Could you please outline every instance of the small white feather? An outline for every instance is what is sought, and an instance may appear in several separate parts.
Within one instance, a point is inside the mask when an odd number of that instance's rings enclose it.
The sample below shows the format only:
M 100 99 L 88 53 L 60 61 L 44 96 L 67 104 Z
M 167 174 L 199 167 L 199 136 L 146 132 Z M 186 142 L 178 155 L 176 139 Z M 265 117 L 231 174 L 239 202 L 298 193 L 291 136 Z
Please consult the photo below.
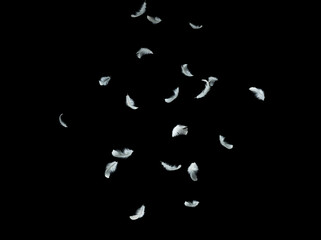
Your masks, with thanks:
M 189 70 L 187 64 L 183 64 L 182 66 L 181 64 L 181 68 L 182 72 L 185 76 L 192 77 L 193 76 Z
M 198 26 L 191 23 L 188 24 L 194 29 L 198 29 L 202 28 L 202 25 L 200 25 Z
M 62 112 L 59 116 L 59 121 L 62 126 L 66 128 L 68 127 L 64 121 L 63 121 L 61 117 L 63 114 Z
M 188 128 L 187 126 L 178 124 L 178 125 L 175 126 L 172 131 L 172 137 L 175 137 L 181 135 L 187 135 L 188 133 Z
M 143 56 L 145 55 L 152 54 L 154 53 L 149 49 L 147 48 L 140 48 L 137 52 L 136 54 L 139 59 Z
M 192 202 L 186 201 L 184 203 L 185 206 L 190 207 L 196 207 L 199 203 L 199 201 L 193 200 Z
M 190 176 L 193 181 L 197 181 L 198 180 L 197 175 L 197 173 L 199 169 L 196 163 L 194 162 L 195 163 L 191 163 L 187 170 Z
M 139 108 L 136 106 L 135 107 L 135 103 L 133 99 L 127 94 L 126 97 L 126 105 L 132 109 L 135 110 Z
M 174 165 L 170 165 L 166 163 L 161 161 L 162 166 L 167 170 L 169 171 L 173 171 L 177 170 L 181 168 L 181 165 L 176 166 Z
M 219 138 L 221 145 L 228 149 L 232 149 L 233 147 L 233 145 L 226 142 L 225 141 L 225 137 L 224 137 L 220 135 L 219 134 Z
M 203 98 L 210 90 L 210 85 L 208 81 L 204 79 L 201 80 L 205 82 L 205 87 L 200 94 L 199 94 L 194 98 L 200 99 L 198 98 Z
M 208 79 L 209 85 L 212 87 L 216 81 L 217 81 L 219 80 L 215 77 L 210 76 Z
M 109 76 L 105 76 L 107 77 L 101 77 L 100 81 L 99 79 L 99 83 L 102 87 L 103 86 L 109 85 L 108 84 L 111 79 L 111 77 Z
M 146 0 L 142 5 L 140 9 L 135 14 L 131 14 L 131 17 L 135 18 L 140 16 L 144 14 L 146 11 Z
M 112 151 L 112 155 L 117 158 L 127 158 L 131 156 L 133 152 L 133 150 L 126 148 L 122 150 L 114 150 Z
M 152 17 L 147 15 L 147 19 L 154 24 L 157 24 L 161 22 L 162 20 L 158 17 Z
M 170 97 L 165 99 L 166 104 L 167 103 L 170 103 L 177 98 L 177 97 L 179 93 L 179 87 L 178 87 L 172 91 L 175 93 Z
M 117 161 L 113 161 L 113 162 L 108 163 L 105 170 L 105 177 L 108 178 L 109 178 L 111 173 L 115 172 L 115 171 L 117 167 L 118 163 Z
M 264 101 L 265 97 L 264 91 L 261 89 L 254 87 L 250 87 L 249 90 L 253 92 L 258 99 Z
M 130 216 L 131 221 L 132 220 L 136 220 L 144 216 L 145 212 L 145 207 L 143 204 L 141 207 L 137 209 L 135 215 Z

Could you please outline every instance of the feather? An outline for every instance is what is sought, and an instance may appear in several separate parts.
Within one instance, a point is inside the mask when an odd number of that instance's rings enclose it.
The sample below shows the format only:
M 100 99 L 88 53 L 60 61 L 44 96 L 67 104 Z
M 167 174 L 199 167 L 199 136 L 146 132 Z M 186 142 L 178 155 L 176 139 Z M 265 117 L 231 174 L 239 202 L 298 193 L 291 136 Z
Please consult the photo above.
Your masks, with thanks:
M 144 216 L 145 212 L 145 207 L 143 204 L 141 207 L 137 209 L 135 215 L 130 216 L 131 221 L 132 220 L 136 220 Z
M 192 202 L 186 201 L 184 203 L 185 206 L 190 207 L 196 207 L 199 203 L 199 201 L 193 200 Z
M 118 163 L 117 161 L 113 161 L 113 162 L 108 163 L 105 170 L 105 177 L 108 178 L 109 178 L 111 173 L 115 172 L 115 171 L 117 167 Z
M 161 22 L 162 20 L 158 17 L 152 17 L 147 15 L 147 19 L 154 24 L 157 24 Z
M 62 121 L 61 117 L 63 114 L 62 112 L 59 116 L 59 121 L 62 126 L 66 128 L 68 127 L 64 121 Z
M 188 133 L 188 127 L 183 125 L 179 125 L 179 124 L 175 126 L 172 131 L 172 137 L 175 137 L 181 135 L 187 135 Z
M 195 163 L 191 163 L 187 170 L 190 176 L 193 181 L 197 181 L 198 180 L 197 175 L 196 175 L 199 169 L 198 168 L 197 164 L 194 162 Z
M 183 74 L 189 77 L 192 77 L 193 76 L 189 70 L 188 69 L 187 64 L 183 64 L 181 67 L 182 71 Z
M 194 29 L 198 29 L 202 28 L 202 25 L 200 25 L 198 26 L 191 23 L 188 24 Z
M 109 81 L 110 81 L 111 77 L 107 76 L 105 77 L 101 77 L 100 81 L 99 79 L 99 83 L 101 86 L 105 86 L 108 85 Z
M 232 149 L 233 147 L 233 145 L 231 144 L 227 144 L 229 143 L 225 142 L 225 137 L 224 137 L 220 135 L 219 134 L 219 138 L 221 145 L 228 149 Z
M 146 11 L 146 0 L 142 5 L 139 11 L 138 10 L 135 14 L 131 14 L 131 17 L 135 18 L 140 16 L 144 14 Z
M 127 94 L 126 97 L 126 105 L 132 109 L 136 110 L 137 109 L 139 108 L 135 106 L 135 103 L 133 99 Z
M 131 156 L 133 152 L 133 150 L 126 148 L 122 150 L 114 150 L 112 151 L 112 155 L 117 158 L 127 158 Z
M 249 90 L 253 92 L 258 99 L 264 101 L 265 97 L 264 91 L 261 89 L 254 87 L 250 87 Z
M 140 48 L 137 52 L 136 54 L 139 59 L 143 56 L 149 54 L 153 54 L 153 53 L 150 49 L 146 48 Z
M 210 76 L 208 79 L 209 85 L 212 87 L 216 81 L 217 81 L 219 80 L 215 77 Z
M 200 99 L 198 98 L 203 98 L 210 90 L 210 85 L 208 81 L 204 79 L 201 80 L 205 82 L 205 87 L 202 92 L 195 97 L 195 98 Z
M 173 166 L 161 161 L 162 166 L 167 170 L 169 171 L 173 171 L 177 170 L 181 168 L 181 165 L 175 166 Z
M 178 87 L 172 91 L 175 93 L 170 97 L 165 99 L 165 102 L 170 103 L 177 98 L 179 91 L 179 87 Z

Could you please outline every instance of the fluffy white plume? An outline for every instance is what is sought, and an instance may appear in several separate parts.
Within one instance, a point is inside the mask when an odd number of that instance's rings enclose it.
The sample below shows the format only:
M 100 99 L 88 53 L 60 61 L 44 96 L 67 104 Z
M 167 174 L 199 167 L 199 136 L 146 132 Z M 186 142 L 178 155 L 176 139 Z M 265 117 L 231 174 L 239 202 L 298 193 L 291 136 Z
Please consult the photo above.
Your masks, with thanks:
M 193 200 L 192 202 L 186 201 L 184 203 L 185 206 L 190 207 L 196 207 L 199 203 L 199 201 Z
M 265 97 L 264 91 L 261 89 L 254 87 L 250 87 L 249 90 L 253 92 L 257 98 L 263 101 L 264 101 Z
M 210 85 L 208 81 L 204 79 L 201 80 L 205 82 L 205 87 L 200 94 L 199 94 L 194 98 L 200 99 L 198 98 L 203 98 L 210 90 Z
M 135 103 L 133 99 L 127 94 L 126 97 L 126 105 L 131 108 L 135 110 L 139 108 L 135 106 Z
M 175 126 L 172 131 L 172 137 L 175 137 L 181 135 L 187 135 L 188 133 L 188 128 L 189 127 L 182 125 L 179 124 Z
M 111 173 L 115 172 L 115 171 L 117 167 L 118 163 L 117 161 L 113 161 L 113 162 L 108 163 L 105 170 L 105 177 L 108 178 L 109 178 Z
M 183 74 L 189 77 L 192 77 L 193 76 L 189 70 L 188 71 L 188 67 L 187 64 L 183 64 L 181 67 L 182 71 Z
M 225 137 L 224 137 L 220 135 L 219 134 L 219 138 L 221 145 L 228 149 L 232 149 L 233 147 L 233 145 L 231 144 L 227 144 L 229 143 L 225 142 Z
M 137 52 L 136 54 L 139 59 L 143 56 L 149 54 L 153 54 L 153 53 L 150 49 L 146 48 L 140 48 Z
M 191 23 L 188 24 L 194 29 L 198 29 L 202 28 L 202 25 L 200 25 L 198 26 Z
M 197 164 L 194 162 L 195 163 L 191 163 L 187 170 L 190 176 L 193 181 L 197 181 L 198 180 L 197 175 L 196 175 L 199 169 L 198 168 Z
M 131 17 L 135 18 L 140 16 L 144 14 L 146 11 L 146 0 L 142 5 L 139 11 L 138 10 L 135 14 L 131 14 Z
M 62 126 L 66 128 L 67 128 L 67 126 L 65 122 L 61 120 L 63 119 L 60 117 L 64 114 L 62 112 L 59 116 L 59 121 Z
M 145 212 L 145 207 L 143 204 L 141 207 L 137 209 L 135 215 L 130 216 L 131 221 L 132 220 L 136 220 L 144 216 Z
M 126 148 L 122 150 L 113 150 L 112 153 L 113 156 L 119 158 L 127 158 L 132 155 L 133 151 L 133 150 Z
M 217 81 L 219 80 L 215 77 L 210 76 L 208 79 L 209 85 L 212 87 L 214 85 L 215 81 Z
M 105 77 L 101 77 L 100 81 L 99 79 L 99 83 L 101 86 L 105 86 L 108 85 L 109 81 L 110 81 L 111 77 L 107 76 Z
M 169 171 L 173 171 L 177 170 L 181 168 L 181 165 L 175 166 L 173 166 L 161 161 L 161 163 L 165 169 Z
M 177 98 L 179 91 L 179 87 L 178 87 L 172 91 L 175 93 L 170 97 L 165 99 L 165 102 L 170 103 Z
M 157 24 L 161 22 L 162 20 L 158 17 L 152 17 L 147 15 L 147 19 L 154 24 Z

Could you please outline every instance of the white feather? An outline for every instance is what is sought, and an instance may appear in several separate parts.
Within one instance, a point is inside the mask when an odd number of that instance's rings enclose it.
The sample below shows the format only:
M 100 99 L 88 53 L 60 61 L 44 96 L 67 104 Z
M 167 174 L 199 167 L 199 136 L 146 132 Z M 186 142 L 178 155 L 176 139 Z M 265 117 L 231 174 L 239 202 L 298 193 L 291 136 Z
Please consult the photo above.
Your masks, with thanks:
M 188 71 L 188 67 L 187 64 L 183 64 L 181 67 L 182 71 L 183 74 L 189 77 L 192 77 L 193 76 L 189 70 Z
M 225 141 L 225 137 L 224 137 L 220 135 L 219 134 L 219 138 L 221 145 L 228 149 L 232 149 L 233 147 L 233 145 L 226 142 Z
M 146 11 L 146 0 L 142 5 L 139 11 L 138 10 L 135 14 L 131 14 L 131 17 L 135 18 L 140 16 L 144 14 Z
M 132 109 L 136 110 L 137 109 L 139 108 L 135 106 L 135 103 L 133 99 L 127 94 L 126 97 L 126 105 Z
M 186 201 L 184 203 L 185 206 L 190 207 L 196 207 L 199 203 L 199 201 L 193 200 L 192 202 Z
M 154 24 L 157 24 L 161 22 L 162 20 L 158 17 L 152 17 L 147 15 L 147 19 Z
M 181 165 L 175 166 L 174 164 L 173 166 L 161 161 L 162 166 L 167 170 L 169 171 L 173 171 L 177 170 L 181 168 Z
M 149 54 L 153 54 L 153 53 L 150 49 L 146 48 L 140 48 L 137 52 L 136 54 L 139 59 L 143 56 Z
M 105 177 L 108 178 L 109 178 L 111 173 L 115 172 L 115 171 L 117 167 L 118 163 L 117 161 L 113 161 L 113 162 L 108 163 L 105 170 Z
M 179 87 L 178 87 L 172 91 L 175 93 L 170 97 L 165 99 L 165 102 L 170 103 L 177 98 L 179 91 Z
M 127 158 L 131 156 L 133 152 L 133 150 L 126 148 L 122 150 L 114 150 L 112 151 L 112 155 L 117 158 Z
M 200 99 L 198 98 L 203 98 L 210 90 L 210 85 L 208 81 L 204 79 L 201 80 L 205 82 L 205 87 L 200 94 L 199 94 L 194 98 Z
M 202 25 L 200 25 L 198 26 L 191 23 L 188 24 L 194 29 L 198 29 L 202 28 Z
M 257 98 L 263 101 L 264 101 L 265 97 L 264 91 L 261 89 L 254 87 L 250 87 L 249 90 L 253 92 Z
M 108 85 L 109 81 L 110 81 L 111 77 L 107 76 L 105 77 L 101 77 L 100 81 L 99 79 L 99 83 L 101 86 L 105 86 Z
M 190 176 L 193 181 L 197 181 L 198 180 L 197 175 L 196 175 L 199 169 L 198 168 L 197 164 L 194 162 L 195 163 L 191 163 L 187 170 Z
M 136 220 L 144 216 L 145 212 L 145 207 L 143 204 L 141 207 L 137 209 L 135 215 L 130 216 L 131 221 L 132 220 Z
M 210 76 L 208 79 L 209 85 L 212 87 L 216 81 L 217 81 L 219 80 L 215 77 Z
M 62 112 L 59 116 L 59 121 L 62 126 L 66 128 L 67 128 L 67 127 L 66 123 L 62 120 L 61 116 L 64 114 Z
M 182 125 L 179 124 L 175 126 L 172 131 L 172 137 L 175 137 L 181 135 L 187 135 L 188 133 L 188 128 L 189 127 Z

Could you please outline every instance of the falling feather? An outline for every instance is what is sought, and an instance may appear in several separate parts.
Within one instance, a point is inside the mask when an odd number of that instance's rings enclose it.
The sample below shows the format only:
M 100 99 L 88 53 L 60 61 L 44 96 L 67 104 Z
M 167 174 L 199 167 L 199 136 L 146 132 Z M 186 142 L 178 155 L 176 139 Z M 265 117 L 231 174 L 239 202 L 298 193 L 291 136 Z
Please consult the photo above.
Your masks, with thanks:
M 198 29 L 202 28 L 202 25 L 200 25 L 198 26 L 191 23 L 188 24 L 194 29 Z
M 133 150 L 126 148 L 122 150 L 114 150 L 112 151 L 112 155 L 117 158 L 127 158 L 131 156 L 133 152 Z
M 167 170 L 169 171 L 173 171 L 177 170 L 181 168 L 181 165 L 176 166 L 174 165 L 170 165 L 166 163 L 161 161 L 162 166 Z
M 250 87 L 249 90 L 253 92 L 258 99 L 264 101 L 265 97 L 264 91 L 261 89 L 254 87 Z
M 131 14 L 131 17 L 135 18 L 140 16 L 144 14 L 146 11 L 146 0 L 142 5 L 139 11 L 138 10 L 135 14 Z
M 201 80 L 205 82 L 205 87 L 202 92 L 195 97 L 195 98 L 200 99 L 198 98 L 203 98 L 210 90 L 210 85 L 208 81 L 204 79 Z
M 113 161 L 113 162 L 108 163 L 106 167 L 105 173 L 105 177 L 108 178 L 109 178 L 111 173 L 115 172 L 115 171 L 117 167 L 118 163 L 117 161 Z
M 66 128 L 68 127 L 64 121 L 63 121 L 61 117 L 63 114 L 62 112 L 59 116 L 59 121 L 62 126 Z
M 181 135 L 187 135 L 188 133 L 188 127 L 183 125 L 179 125 L 179 124 L 175 126 L 172 131 L 172 137 L 175 137 Z
M 196 207 L 199 203 L 199 201 L 193 200 L 192 202 L 186 201 L 184 203 L 185 206 L 190 207 Z
M 209 85 L 212 87 L 216 81 L 217 81 L 219 80 L 215 77 L 210 76 L 208 79 Z
M 108 85 L 109 81 L 110 81 L 111 77 L 107 76 L 105 77 L 101 77 L 100 81 L 99 79 L 99 83 L 101 86 L 105 86 Z
M 198 180 L 197 175 L 196 175 L 199 169 L 198 168 L 197 164 L 194 162 L 195 163 L 191 163 L 187 170 L 190 176 L 193 181 L 197 181 Z
M 149 49 L 147 48 L 140 48 L 137 52 L 136 54 L 139 59 L 143 56 L 145 55 L 152 54 L 154 53 Z
M 189 70 L 188 71 L 188 67 L 187 64 L 183 64 L 181 67 L 182 71 L 183 74 L 189 77 L 192 77 L 193 76 Z
M 233 147 L 233 145 L 226 142 L 225 141 L 225 137 L 224 137 L 220 135 L 219 134 L 219 138 L 221 145 L 228 149 L 232 149 Z
M 132 109 L 136 110 L 137 109 L 139 108 L 135 106 L 135 103 L 133 99 L 127 94 L 126 97 L 126 105 Z
M 154 24 L 157 24 L 161 22 L 162 20 L 158 17 L 152 17 L 147 15 L 147 19 Z
M 137 209 L 135 215 L 130 216 L 131 221 L 132 220 L 136 220 L 144 216 L 145 212 L 145 207 L 143 204 L 141 207 Z
M 179 87 L 178 87 L 172 91 L 175 93 L 170 97 L 165 99 L 165 102 L 170 103 L 177 98 L 179 91 Z

